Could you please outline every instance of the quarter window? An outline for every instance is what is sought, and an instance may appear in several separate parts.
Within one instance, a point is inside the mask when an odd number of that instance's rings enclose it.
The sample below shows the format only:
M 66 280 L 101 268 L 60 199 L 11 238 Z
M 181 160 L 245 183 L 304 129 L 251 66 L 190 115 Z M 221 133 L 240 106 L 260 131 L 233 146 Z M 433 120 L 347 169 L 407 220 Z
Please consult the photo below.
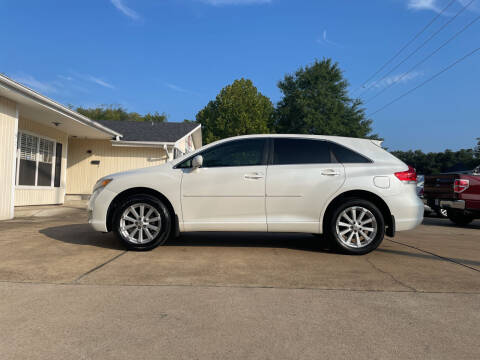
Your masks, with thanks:
M 338 162 L 343 163 L 370 163 L 371 161 L 365 157 L 356 152 L 353 151 L 345 147 L 335 143 L 331 143 L 330 145 L 333 153 L 338 161 Z
M 31 186 L 60 186 L 59 181 L 54 183 L 55 178 L 59 178 L 60 172 L 58 161 L 55 161 L 55 150 L 61 148 L 61 144 L 57 144 L 53 141 L 27 133 L 19 133 L 17 144 L 17 164 L 16 185 Z M 58 176 L 55 176 L 55 169 L 58 173 Z M 60 153 L 58 158 L 62 159 Z
M 289 138 L 276 138 L 274 141 L 274 148 L 273 165 L 305 164 L 331 163 L 331 155 L 328 142 L 320 140 L 301 139 Z

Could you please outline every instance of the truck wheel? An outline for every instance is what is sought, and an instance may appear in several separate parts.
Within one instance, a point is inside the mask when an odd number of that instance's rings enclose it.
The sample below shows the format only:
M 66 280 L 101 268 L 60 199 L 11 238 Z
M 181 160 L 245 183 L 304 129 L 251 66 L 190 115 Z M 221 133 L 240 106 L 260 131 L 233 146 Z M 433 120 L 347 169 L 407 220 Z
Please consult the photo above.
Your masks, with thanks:
M 383 240 L 385 233 L 385 224 L 383 216 L 379 209 L 372 203 L 366 200 L 358 198 L 350 198 L 338 206 L 333 212 L 328 224 L 327 235 L 331 243 L 333 243 L 345 253 L 355 255 L 361 255 L 369 253 L 378 247 Z
M 448 210 L 446 209 L 438 209 L 437 212 L 437 214 L 439 217 L 446 218 L 448 217 Z
M 126 199 L 118 208 L 114 215 L 113 229 L 117 236 L 129 249 L 140 251 L 150 250 L 164 243 L 169 238 L 171 231 L 171 216 L 166 206 L 160 200 L 153 196 L 140 194 L 141 195 L 134 195 Z
M 473 217 L 460 212 L 448 211 L 447 215 L 450 220 L 457 225 L 462 226 L 464 226 L 470 224 L 474 219 Z

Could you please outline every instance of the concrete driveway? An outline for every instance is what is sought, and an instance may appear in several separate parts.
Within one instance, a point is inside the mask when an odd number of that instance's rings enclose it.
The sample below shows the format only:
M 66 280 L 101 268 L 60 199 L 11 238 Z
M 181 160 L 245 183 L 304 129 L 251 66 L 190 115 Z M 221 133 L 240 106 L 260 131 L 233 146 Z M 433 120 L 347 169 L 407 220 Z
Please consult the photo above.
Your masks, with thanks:
M 480 352 L 480 221 L 466 228 L 455 227 L 444 219 L 428 219 L 416 230 L 399 234 L 393 239 L 388 238 L 377 251 L 365 256 L 346 256 L 331 251 L 318 237 L 295 234 L 252 234 L 206 233 L 188 234 L 150 252 L 126 252 L 112 234 L 94 233 L 86 223 L 86 215 L 82 209 L 72 207 L 64 213 L 41 217 L 28 213 L 24 218 L 0 223 L 0 351 L 3 359 L 84 358 L 129 359 L 133 357 L 170 359 L 255 358 L 264 359 L 387 358 L 476 358 Z

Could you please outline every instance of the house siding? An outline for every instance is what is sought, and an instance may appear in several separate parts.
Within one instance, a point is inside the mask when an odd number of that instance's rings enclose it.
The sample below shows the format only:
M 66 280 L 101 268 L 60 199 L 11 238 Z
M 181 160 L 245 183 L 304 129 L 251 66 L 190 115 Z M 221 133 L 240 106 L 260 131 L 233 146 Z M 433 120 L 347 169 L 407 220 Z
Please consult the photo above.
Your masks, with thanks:
M 0 97 L 0 137 L 2 144 L 2 151 L 0 151 L 0 209 L 0 219 L 8 219 L 13 218 L 13 209 L 14 185 L 16 142 L 18 121 L 17 116 L 16 104 L 6 98 Z
M 20 115 L 18 125 L 18 132 L 24 130 L 34 134 L 52 139 L 62 144 L 62 149 L 61 176 L 60 187 L 37 188 L 33 187 L 16 187 L 15 192 L 15 206 L 39 205 L 56 204 L 62 204 L 64 201 L 66 185 L 66 170 L 67 162 L 68 140 L 68 135 L 65 133 L 57 129 L 48 127 L 26 118 Z
M 167 161 L 167 154 L 165 150 L 161 148 L 112 146 L 111 141 L 107 140 L 102 140 L 80 139 L 70 138 L 69 147 L 69 153 L 67 169 L 67 194 L 91 194 L 93 186 L 98 179 L 113 173 L 152 166 L 159 165 Z M 99 165 L 91 164 L 91 161 L 100 161 Z

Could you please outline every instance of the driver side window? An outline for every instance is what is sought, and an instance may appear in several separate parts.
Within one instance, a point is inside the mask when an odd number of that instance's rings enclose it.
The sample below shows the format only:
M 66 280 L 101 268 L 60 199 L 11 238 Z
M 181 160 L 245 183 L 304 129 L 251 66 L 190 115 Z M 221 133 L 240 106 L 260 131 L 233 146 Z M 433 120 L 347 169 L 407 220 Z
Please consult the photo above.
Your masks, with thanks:
M 203 167 L 221 167 L 244 166 L 249 166 L 262 165 L 266 164 L 265 148 L 266 144 L 266 140 L 262 138 L 254 139 L 236 140 L 218 145 L 199 154 L 203 156 Z M 178 166 L 180 168 L 187 168 L 191 167 L 191 158 Z

